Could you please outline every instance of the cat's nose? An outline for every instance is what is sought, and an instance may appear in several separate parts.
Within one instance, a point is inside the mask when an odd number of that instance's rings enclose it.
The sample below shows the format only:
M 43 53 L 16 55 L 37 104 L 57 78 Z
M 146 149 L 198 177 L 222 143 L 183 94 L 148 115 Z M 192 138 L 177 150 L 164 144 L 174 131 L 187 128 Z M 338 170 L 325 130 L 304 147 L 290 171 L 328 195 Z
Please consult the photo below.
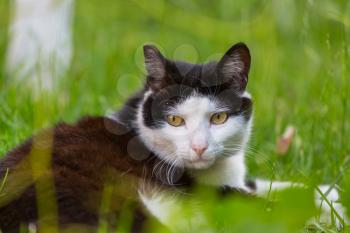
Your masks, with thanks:
M 199 146 L 199 145 L 192 144 L 191 148 L 192 146 L 192 148 L 196 153 L 200 158 L 202 155 L 208 147 L 208 145 Z

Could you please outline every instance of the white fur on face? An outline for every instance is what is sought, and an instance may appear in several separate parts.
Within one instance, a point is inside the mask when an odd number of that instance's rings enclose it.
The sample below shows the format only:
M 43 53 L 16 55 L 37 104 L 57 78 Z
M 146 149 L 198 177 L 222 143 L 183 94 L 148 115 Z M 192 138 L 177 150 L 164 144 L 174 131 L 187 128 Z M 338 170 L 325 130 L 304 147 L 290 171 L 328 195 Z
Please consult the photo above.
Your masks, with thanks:
M 211 124 L 210 121 L 212 114 L 230 110 L 216 101 L 205 96 L 193 95 L 169 111 L 168 114 L 176 115 L 181 117 L 185 120 L 185 124 L 179 127 L 175 127 L 169 124 L 165 123 L 164 127 L 156 129 L 152 129 L 144 125 L 142 114 L 142 107 L 139 108 L 137 122 L 140 135 L 145 144 L 161 158 L 166 161 L 174 165 L 197 169 L 204 169 L 210 167 L 219 158 L 234 155 L 244 150 L 244 147 L 248 140 L 250 129 L 250 122 L 245 120 L 241 115 L 229 117 L 227 121 L 220 125 Z M 207 148 L 200 158 L 192 148 L 193 144 L 201 146 L 207 145 Z M 146 93 L 145 98 L 146 100 L 150 93 Z

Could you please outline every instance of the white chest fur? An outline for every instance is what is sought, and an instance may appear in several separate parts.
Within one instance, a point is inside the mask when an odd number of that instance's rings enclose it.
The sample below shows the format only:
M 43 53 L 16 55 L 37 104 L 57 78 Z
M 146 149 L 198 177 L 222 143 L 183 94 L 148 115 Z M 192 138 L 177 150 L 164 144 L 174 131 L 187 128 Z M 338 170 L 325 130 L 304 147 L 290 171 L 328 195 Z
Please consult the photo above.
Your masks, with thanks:
M 207 228 L 205 219 L 202 212 L 197 208 L 197 205 L 192 206 L 189 208 L 181 197 L 175 195 L 168 192 L 164 192 L 160 193 L 157 193 L 150 196 L 145 195 L 140 193 L 140 197 L 146 207 L 154 217 L 155 217 L 164 225 L 168 227 L 174 231 L 172 232 L 193 232 L 193 228 L 194 226 L 197 230 L 199 225 L 205 229 Z
M 245 185 L 246 167 L 244 161 L 244 156 L 243 151 L 233 156 L 224 158 L 217 161 L 213 166 L 208 169 L 202 170 L 196 170 L 192 172 L 197 181 L 202 184 L 210 185 L 219 187 L 224 185 L 237 188 L 245 189 Z
M 211 168 L 203 170 L 196 170 L 193 175 L 199 183 L 215 186 L 219 187 L 225 185 L 238 188 L 245 189 L 244 180 L 245 180 L 246 168 L 244 162 L 244 157 L 243 153 L 239 153 L 236 155 L 219 160 Z M 181 215 L 182 210 L 181 205 L 181 199 L 177 195 L 164 192 L 159 192 L 147 195 L 140 192 L 140 197 L 146 207 L 152 215 L 165 225 L 170 225 L 173 217 Z M 200 213 L 198 213 L 198 216 L 193 216 L 189 219 L 187 218 L 187 223 L 182 225 L 192 225 L 194 221 L 197 223 L 201 220 Z

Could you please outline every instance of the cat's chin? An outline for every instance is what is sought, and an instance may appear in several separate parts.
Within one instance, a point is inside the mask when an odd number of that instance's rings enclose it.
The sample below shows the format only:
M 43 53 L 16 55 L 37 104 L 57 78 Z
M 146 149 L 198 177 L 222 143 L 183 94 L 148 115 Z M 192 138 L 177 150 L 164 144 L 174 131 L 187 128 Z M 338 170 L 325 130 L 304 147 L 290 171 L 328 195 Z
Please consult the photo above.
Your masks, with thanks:
M 196 159 L 198 160 L 185 160 L 184 163 L 185 167 L 191 169 L 206 169 L 213 165 L 215 160 L 211 159 L 213 160 Z

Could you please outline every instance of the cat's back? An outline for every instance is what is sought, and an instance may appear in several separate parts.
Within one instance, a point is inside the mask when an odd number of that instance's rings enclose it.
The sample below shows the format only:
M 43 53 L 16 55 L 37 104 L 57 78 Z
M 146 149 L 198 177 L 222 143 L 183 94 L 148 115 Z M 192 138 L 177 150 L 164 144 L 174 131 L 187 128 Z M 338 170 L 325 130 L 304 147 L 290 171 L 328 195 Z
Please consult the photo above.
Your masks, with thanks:
M 133 161 L 128 157 L 127 144 L 134 136 L 133 132 L 128 129 L 123 125 L 111 119 L 103 117 L 85 117 L 73 124 L 61 123 L 57 124 L 54 128 L 42 130 L 15 148 L 0 160 L 0 175 L 3 177 L 7 170 L 14 170 L 16 166 L 21 166 L 21 163 L 28 162 L 38 164 L 42 163 L 41 158 L 44 162 L 49 160 L 53 168 L 61 166 L 67 166 L 73 169 L 80 168 L 86 170 L 99 169 L 103 166 L 114 166 L 123 169 L 120 163 L 124 160 L 132 163 Z M 88 166 L 85 169 L 84 165 Z

